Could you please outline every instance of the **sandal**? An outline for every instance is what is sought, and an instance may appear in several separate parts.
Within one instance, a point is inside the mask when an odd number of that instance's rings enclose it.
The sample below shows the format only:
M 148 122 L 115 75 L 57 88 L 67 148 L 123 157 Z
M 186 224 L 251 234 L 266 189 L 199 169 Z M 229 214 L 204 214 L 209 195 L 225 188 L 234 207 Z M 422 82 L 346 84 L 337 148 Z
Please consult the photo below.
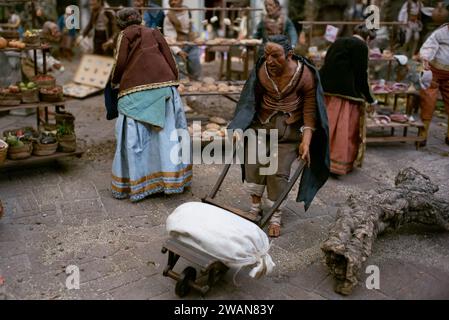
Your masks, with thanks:
M 275 223 L 272 223 L 269 225 L 268 232 L 269 237 L 276 238 L 280 237 L 281 226 L 279 224 Z

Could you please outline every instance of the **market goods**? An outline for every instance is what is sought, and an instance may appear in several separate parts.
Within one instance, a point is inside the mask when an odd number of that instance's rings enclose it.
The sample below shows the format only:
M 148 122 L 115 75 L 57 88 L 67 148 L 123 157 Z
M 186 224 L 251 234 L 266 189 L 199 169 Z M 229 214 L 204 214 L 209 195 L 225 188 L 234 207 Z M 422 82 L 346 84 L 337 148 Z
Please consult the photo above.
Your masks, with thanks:
M 6 48 L 8 43 L 7 40 L 2 37 L 0 37 L 0 49 L 2 49 Z
M 226 125 L 227 123 L 228 122 L 224 119 L 220 117 L 213 117 L 209 118 L 209 121 L 215 123 L 219 125 Z
M 40 74 L 32 78 L 32 81 L 37 84 L 38 87 L 41 88 L 50 88 L 55 87 L 56 83 L 56 81 L 54 77 L 50 75 L 44 75 Z
M 10 42 L 9 40 L 8 46 L 12 48 L 23 49 L 26 47 L 26 44 L 21 41 L 15 40 L 11 40 Z
M 212 85 L 215 84 L 215 79 L 211 77 L 205 77 L 203 80 L 204 83 L 208 85 Z
M 57 102 L 62 100 L 63 98 L 63 91 L 61 86 L 54 86 L 56 87 L 48 88 L 41 88 L 40 91 L 42 101 L 51 102 Z
M 210 123 L 206 125 L 206 129 L 208 130 L 212 130 L 213 132 L 213 130 L 217 131 L 221 129 L 221 126 L 215 123 Z

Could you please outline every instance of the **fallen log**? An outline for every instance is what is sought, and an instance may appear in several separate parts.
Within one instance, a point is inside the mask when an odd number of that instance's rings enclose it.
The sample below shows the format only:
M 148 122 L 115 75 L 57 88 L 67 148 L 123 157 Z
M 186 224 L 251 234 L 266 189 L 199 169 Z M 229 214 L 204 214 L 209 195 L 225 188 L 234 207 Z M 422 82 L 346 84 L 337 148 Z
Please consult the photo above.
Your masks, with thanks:
M 395 187 L 386 188 L 350 196 L 346 202 L 345 206 L 338 210 L 336 220 L 329 233 L 328 239 L 322 244 L 321 248 L 325 255 L 327 265 L 336 280 L 335 292 L 345 295 L 349 295 L 357 283 L 357 277 L 360 272 L 362 265 L 371 254 L 374 242 L 378 235 L 388 229 L 396 229 L 408 223 L 419 223 L 438 226 L 449 231 L 449 201 L 435 196 L 439 189 L 428 177 L 410 167 L 401 171 L 395 179 Z

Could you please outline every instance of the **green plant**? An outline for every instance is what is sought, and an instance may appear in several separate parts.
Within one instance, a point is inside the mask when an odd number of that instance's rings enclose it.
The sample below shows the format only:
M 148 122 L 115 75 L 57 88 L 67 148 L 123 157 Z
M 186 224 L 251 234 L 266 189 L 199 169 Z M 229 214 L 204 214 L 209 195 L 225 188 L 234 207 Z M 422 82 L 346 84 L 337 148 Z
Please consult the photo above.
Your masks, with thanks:
M 74 133 L 74 132 L 71 126 L 66 124 L 64 121 L 63 123 L 58 125 L 57 128 L 57 134 L 58 136 L 73 135 Z
M 13 135 L 9 134 L 8 135 L 5 140 L 8 145 L 13 148 L 16 147 L 22 147 L 24 144 L 19 138 Z

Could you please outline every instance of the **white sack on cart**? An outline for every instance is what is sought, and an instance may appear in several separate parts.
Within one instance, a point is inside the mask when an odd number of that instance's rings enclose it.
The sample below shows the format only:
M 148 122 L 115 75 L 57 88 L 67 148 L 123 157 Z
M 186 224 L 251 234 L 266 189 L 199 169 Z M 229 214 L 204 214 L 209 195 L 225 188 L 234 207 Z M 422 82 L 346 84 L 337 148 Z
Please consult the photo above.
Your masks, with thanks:
M 191 202 L 179 206 L 168 218 L 166 222 L 167 230 L 170 236 L 201 251 L 205 252 L 218 259 L 229 267 L 235 267 L 239 269 L 247 266 L 251 266 L 250 276 L 257 279 L 270 273 L 273 269 L 275 265 L 272 259 L 268 253 L 270 246 L 269 240 L 265 232 L 255 224 L 223 209 L 207 204 L 195 202 Z

